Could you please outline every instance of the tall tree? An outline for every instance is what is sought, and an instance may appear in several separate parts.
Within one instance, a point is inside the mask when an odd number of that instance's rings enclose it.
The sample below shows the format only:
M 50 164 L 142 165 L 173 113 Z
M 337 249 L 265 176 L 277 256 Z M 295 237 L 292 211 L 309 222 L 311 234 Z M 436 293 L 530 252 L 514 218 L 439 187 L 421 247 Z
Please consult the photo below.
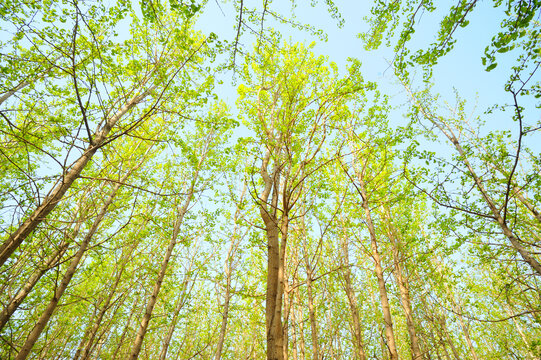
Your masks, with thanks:
M 295 205 L 302 194 L 307 191 L 304 184 L 305 178 L 324 164 L 322 150 L 332 129 L 331 125 L 346 112 L 345 103 L 362 89 L 362 82 L 355 66 L 351 68 L 350 76 L 344 79 L 339 77 L 337 68 L 332 62 L 328 68 L 323 57 L 315 57 L 304 45 L 284 45 L 279 49 L 258 43 L 251 58 L 247 58 L 242 74 L 244 84 L 239 87 L 239 104 L 247 126 L 255 133 L 254 162 L 259 163 L 257 173 L 255 166 L 250 171 L 253 196 L 259 210 L 267 240 L 267 278 L 266 301 L 267 355 L 268 360 L 284 359 L 284 345 L 282 321 L 282 308 L 284 285 L 284 266 L 290 219 L 294 215 Z

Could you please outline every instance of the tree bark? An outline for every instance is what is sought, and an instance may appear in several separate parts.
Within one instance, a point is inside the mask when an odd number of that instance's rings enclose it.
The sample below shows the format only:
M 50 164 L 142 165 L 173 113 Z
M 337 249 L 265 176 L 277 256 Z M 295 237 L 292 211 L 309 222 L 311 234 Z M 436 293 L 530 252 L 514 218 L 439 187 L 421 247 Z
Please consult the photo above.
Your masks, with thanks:
M 280 260 L 279 235 L 279 230 L 277 224 L 273 220 L 265 221 L 268 244 L 268 260 L 267 265 L 268 269 L 266 299 L 266 317 L 267 339 L 267 360 L 283 360 L 282 339 L 283 330 L 281 317 L 282 289 L 280 284 L 283 271 L 283 265 Z
M 271 175 L 268 174 L 267 169 L 270 158 L 270 151 L 268 150 L 261 166 L 261 172 L 265 186 L 263 191 L 259 198 L 259 206 L 260 214 L 265 226 L 265 230 L 267 241 L 267 273 L 266 296 L 266 326 L 267 360 L 283 360 L 283 332 L 281 315 L 282 307 L 282 296 L 283 288 L 281 283 L 283 274 L 283 264 L 281 260 L 280 241 L 279 237 L 280 233 L 279 220 L 277 214 L 278 201 L 280 189 L 280 168 L 278 164 L 274 165 Z M 269 196 L 271 196 L 271 204 L 268 203 Z

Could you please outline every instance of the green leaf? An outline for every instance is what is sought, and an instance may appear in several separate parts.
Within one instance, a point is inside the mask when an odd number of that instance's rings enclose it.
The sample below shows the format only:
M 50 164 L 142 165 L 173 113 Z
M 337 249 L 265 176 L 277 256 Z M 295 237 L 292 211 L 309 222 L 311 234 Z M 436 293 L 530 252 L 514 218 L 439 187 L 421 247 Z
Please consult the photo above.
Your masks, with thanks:
M 489 65 L 486 69 L 487 72 L 493 70 L 495 67 L 496 69 L 497 63 L 492 63 L 494 64 Z

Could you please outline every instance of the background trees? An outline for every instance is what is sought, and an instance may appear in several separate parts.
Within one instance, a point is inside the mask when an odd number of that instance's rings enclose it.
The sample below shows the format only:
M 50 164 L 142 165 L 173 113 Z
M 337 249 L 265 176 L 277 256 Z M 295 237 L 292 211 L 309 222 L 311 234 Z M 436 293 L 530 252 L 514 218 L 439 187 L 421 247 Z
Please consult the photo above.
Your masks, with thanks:
M 318 47 L 297 42 L 297 32 L 285 43 L 280 35 L 288 25 L 306 30 L 302 36 L 324 36 L 303 5 L 292 14 L 275 4 L 219 3 L 224 14 L 233 9 L 236 19 L 226 17 L 234 31 L 230 37 L 197 31 L 215 3 L 177 2 L 8 2 L 0 4 L 2 51 L 0 61 L 0 198 L 1 204 L 0 358 L 151 359 L 315 359 L 537 359 L 541 354 L 539 293 L 539 178 L 538 133 L 539 3 L 522 1 L 494 2 L 501 26 L 479 53 L 479 64 L 500 82 L 503 96 L 484 113 L 476 111 L 459 88 L 450 99 L 439 82 L 439 65 L 454 54 L 482 4 L 471 0 L 445 7 L 424 2 L 374 4 L 368 30 L 361 36 L 367 48 L 394 47 L 390 71 L 398 85 L 391 87 L 369 71 L 370 52 L 344 63 L 318 54 Z M 334 2 L 324 3 L 339 26 L 345 21 Z M 438 27 L 421 22 L 423 13 L 441 19 Z M 419 32 L 435 34 L 428 46 L 415 37 Z M 217 86 L 220 82 L 234 82 L 236 93 Z

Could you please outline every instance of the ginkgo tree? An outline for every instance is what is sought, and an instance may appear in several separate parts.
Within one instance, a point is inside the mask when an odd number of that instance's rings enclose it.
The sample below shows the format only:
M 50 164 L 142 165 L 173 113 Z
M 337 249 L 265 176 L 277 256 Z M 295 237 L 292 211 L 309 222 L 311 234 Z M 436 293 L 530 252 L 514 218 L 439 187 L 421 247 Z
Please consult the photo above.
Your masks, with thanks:
M 284 359 L 287 355 L 287 347 L 283 344 L 288 331 L 282 325 L 283 300 L 286 253 L 290 223 L 297 215 L 296 206 L 302 194 L 311 190 L 305 187 L 305 179 L 328 162 L 325 152 L 329 139 L 333 134 L 333 127 L 338 118 L 348 115 L 347 103 L 362 94 L 366 84 L 362 81 L 357 64 L 351 66 L 346 76 L 340 76 L 335 64 L 326 65 L 325 57 L 317 57 L 307 48 L 301 44 L 283 45 L 279 49 L 260 43 L 246 62 L 242 74 L 243 83 L 239 88 L 239 104 L 246 125 L 253 133 L 252 147 L 253 165 L 248 170 L 252 196 L 259 209 L 266 237 L 267 249 L 266 322 L 267 359 Z

